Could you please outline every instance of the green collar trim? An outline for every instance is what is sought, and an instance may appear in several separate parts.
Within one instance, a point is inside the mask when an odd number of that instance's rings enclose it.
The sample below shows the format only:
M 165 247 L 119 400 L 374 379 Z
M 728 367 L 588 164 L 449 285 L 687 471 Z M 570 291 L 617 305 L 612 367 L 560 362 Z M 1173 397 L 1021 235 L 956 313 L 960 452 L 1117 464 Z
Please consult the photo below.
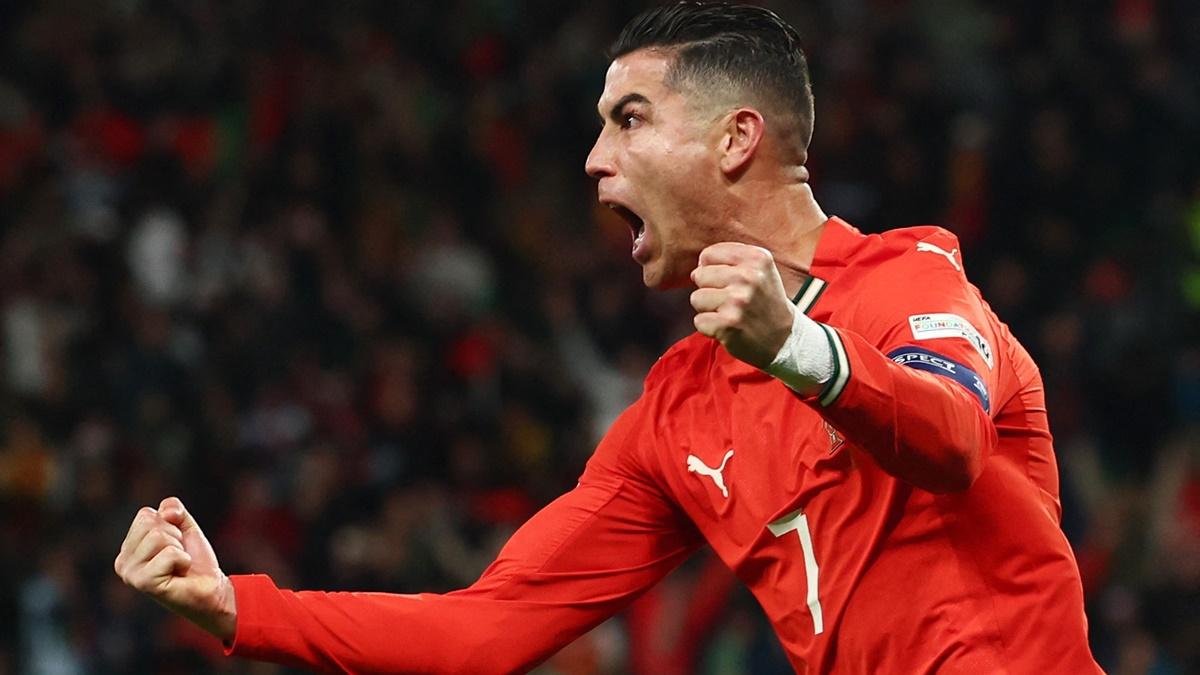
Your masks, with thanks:
M 825 281 L 814 276 L 810 276 L 801 287 L 792 301 L 803 313 L 808 314 L 811 309 L 815 304 L 825 289 L 827 285 Z

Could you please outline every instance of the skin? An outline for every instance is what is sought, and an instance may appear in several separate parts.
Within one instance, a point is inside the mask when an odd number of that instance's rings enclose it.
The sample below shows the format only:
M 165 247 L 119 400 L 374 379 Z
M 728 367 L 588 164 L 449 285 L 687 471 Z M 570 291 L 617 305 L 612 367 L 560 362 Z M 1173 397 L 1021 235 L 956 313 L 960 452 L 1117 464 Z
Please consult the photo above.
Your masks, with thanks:
M 698 287 L 691 297 L 697 331 L 719 340 L 733 356 L 762 369 L 769 365 L 790 332 L 793 307 L 789 300 L 805 281 L 826 217 L 812 195 L 802 152 L 769 130 L 765 114 L 751 104 L 732 105 L 685 86 L 673 89 L 665 80 L 673 58 L 672 51 L 650 48 L 624 55 L 611 63 L 597 108 L 604 125 L 586 163 L 586 172 L 598 181 L 599 201 L 629 208 L 645 221 L 644 252 L 638 258 L 647 287 L 672 288 L 692 283 Z
M 599 201 L 628 208 L 644 220 L 646 231 L 639 260 L 647 287 L 669 288 L 695 284 L 691 298 L 697 331 L 717 340 L 734 356 L 760 369 L 770 364 L 791 331 L 794 308 L 790 300 L 806 278 L 826 218 L 808 188 L 804 153 L 771 129 L 763 112 L 725 91 L 720 98 L 684 87 L 673 88 L 664 81 L 673 56 L 668 50 L 644 49 L 616 59 L 610 66 L 598 108 L 604 123 L 586 164 L 587 173 L 598 180 Z M 156 508 L 145 507 L 136 514 L 113 567 L 123 581 L 226 642 L 233 639 L 236 627 L 236 599 L 232 583 L 220 569 L 214 550 L 179 498 L 169 496 Z
M 236 601 L 233 587 L 227 576 L 220 570 L 215 553 L 197 523 L 178 498 L 169 496 L 161 502 L 158 508 L 142 507 L 135 516 L 114 564 L 117 575 L 127 584 L 153 598 L 166 608 L 181 615 L 222 640 L 232 640 L 236 625 Z

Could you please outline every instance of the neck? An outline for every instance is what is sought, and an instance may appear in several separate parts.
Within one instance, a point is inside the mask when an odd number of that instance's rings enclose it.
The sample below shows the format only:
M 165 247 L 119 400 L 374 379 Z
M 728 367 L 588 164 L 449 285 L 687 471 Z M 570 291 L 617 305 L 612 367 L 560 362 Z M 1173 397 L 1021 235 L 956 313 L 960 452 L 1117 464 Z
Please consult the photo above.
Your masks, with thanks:
M 739 220 L 739 227 L 743 232 L 743 240 L 771 251 L 789 297 L 794 297 L 809 276 L 817 245 L 828 218 L 817 203 L 808 184 L 800 182 L 749 196 L 739 201 L 751 207 L 744 210 L 742 214 L 751 214 Z

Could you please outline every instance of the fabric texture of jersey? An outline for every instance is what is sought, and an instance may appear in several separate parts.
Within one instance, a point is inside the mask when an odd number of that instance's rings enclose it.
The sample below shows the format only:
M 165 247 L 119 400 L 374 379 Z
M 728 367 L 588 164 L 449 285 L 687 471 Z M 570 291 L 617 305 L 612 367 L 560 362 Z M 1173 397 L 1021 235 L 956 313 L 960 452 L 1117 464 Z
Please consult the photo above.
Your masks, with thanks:
M 1081 585 L 1073 554 L 1061 530 L 1057 473 L 1039 373 L 1031 359 L 966 279 L 955 236 L 937 227 L 917 227 L 866 236 L 835 217 L 826 223 L 807 282 L 795 299 L 799 308 L 824 326 L 836 360 L 835 373 L 820 394 L 805 399 L 697 333 L 664 353 L 647 377 L 643 395 L 613 425 L 586 467 L 577 488 L 550 504 L 520 529 L 476 584 L 445 595 L 297 592 L 279 589 L 264 575 L 233 576 L 239 617 L 230 653 L 304 667 L 349 672 L 523 672 L 621 608 L 705 543 L 748 585 L 769 617 L 796 671 L 803 673 L 1099 673 L 1088 647 Z

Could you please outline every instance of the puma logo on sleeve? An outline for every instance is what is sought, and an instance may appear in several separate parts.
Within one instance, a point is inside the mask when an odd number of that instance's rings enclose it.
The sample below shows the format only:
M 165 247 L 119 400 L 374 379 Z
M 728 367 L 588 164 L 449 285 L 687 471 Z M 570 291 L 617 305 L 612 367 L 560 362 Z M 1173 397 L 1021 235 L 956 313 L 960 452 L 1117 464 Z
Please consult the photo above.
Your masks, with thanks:
M 946 257 L 954 268 L 958 271 L 963 271 L 955 256 L 959 252 L 957 247 L 948 252 L 935 244 L 921 241 L 917 243 L 916 248 L 917 252 L 928 252 L 937 254 Z

